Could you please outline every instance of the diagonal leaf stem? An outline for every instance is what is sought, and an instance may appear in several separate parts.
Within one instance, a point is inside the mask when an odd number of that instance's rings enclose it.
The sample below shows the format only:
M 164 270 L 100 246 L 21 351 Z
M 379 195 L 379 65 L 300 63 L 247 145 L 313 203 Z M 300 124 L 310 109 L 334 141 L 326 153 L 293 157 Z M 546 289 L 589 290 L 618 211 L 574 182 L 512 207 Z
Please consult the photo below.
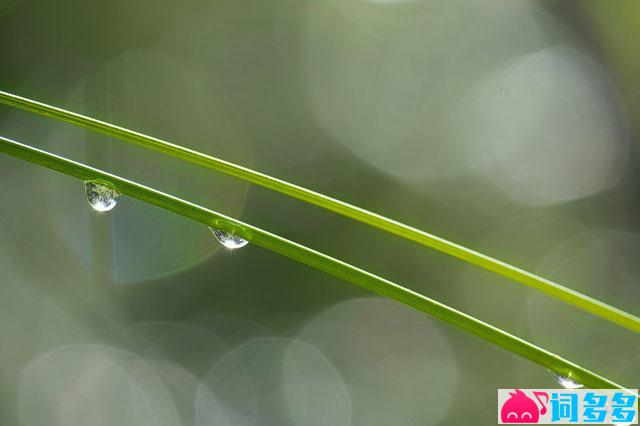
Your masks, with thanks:
M 227 232 L 231 232 L 259 246 L 317 269 L 418 310 L 462 329 L 549 369 L 564 375 L 569 375 L 586 386 L 594 388 L 624 388 L 618 384 L 570 361 L 460 311 L 369 272 L 264 230 L 229 217 L 193 203 L 86 165 L 0 136 L 0 152 L 31 162 L 82 180 L 95 180 L 113 185 L 120 193 Z
M 640 334 L 640 318 L 634 315 L 562 285 L 489 256 L 389 218 L 319 193 L 254 170 L 150 136 L 92 118 L 6 92 L 0 91 L 0 103 L 49 117 L 162 152 L 175 157 L 210 168 L 321 207 L 439 251 L 491 271 L 540 291 L 578 308 L 636 332 Z

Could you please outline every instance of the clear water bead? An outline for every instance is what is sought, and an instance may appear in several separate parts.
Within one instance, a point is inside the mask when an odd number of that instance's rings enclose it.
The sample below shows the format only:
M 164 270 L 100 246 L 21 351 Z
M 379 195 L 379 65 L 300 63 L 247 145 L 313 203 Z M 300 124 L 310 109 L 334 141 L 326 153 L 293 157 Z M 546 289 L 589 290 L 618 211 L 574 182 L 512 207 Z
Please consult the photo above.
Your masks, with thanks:
M 571 375 L 564 375 L 551 371 L 551 373 L 556 381 L 562 386 L 567 389 L 578 389 L 583 387 L 583 385 L 571 378 Z
M 217 229 L 211 227 L 209 228 L 217 240 L 225 247 L 229 249 L 236 249 L 241 248 L 247 245 L 248 241 L 241 238 L 230 233 Z
M 87 181 L 85 184 L 85 188 L 87 199 L 93 209 L 99 212 L 106 212 L 112 210 L 116 205 L 120 195 L 115 189 L 93 181 Z

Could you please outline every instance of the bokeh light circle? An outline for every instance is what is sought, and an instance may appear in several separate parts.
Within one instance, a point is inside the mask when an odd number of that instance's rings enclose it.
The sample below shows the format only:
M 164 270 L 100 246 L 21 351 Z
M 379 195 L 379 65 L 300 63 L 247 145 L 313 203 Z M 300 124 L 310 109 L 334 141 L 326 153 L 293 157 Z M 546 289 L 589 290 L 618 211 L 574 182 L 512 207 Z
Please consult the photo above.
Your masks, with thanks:
M 92 424 L 96 426 L 117 424 L 123 426 L 176 426 L 180 425 L 171 397 L 152 371 L 138 358 L 125 352 L 104 347 L 79 345 L 57 348 L 45 354 L 33 362 L 23 371 L 19 389 L 19 411 L 22 424 L 27 426 L 52 425 L 76 426 Z
M 435 319 L 385 299 L 367 298 L 348 301 L 331 307 L 310 320 L 298 333 L 297 339 L 313 344 L 325 354 L 342 378 L 350 395 L 353 412 L 353 425 L 424 424 L 437 424 L 438 420 L 445 415 L 454 400 L 458 377 L 458 368 L 453 349 L 446 336 L 439 328 Z
M 149 49 L 130 51 L 115 57 L 84 78 L 69 95 L 65 107 L 90 115 L 238 163 L 249 164 L 251 155 L 249 143 L 226 96 L 216 85 L 216 81 L 197 64 L 188 60 L 159 50 Z M 108 270 L 117 282 L 137 281 L 171 274 L 186 268 L 221 249 L 204 226 L 153 206 L 123 196 L 116 208 L 107 215 L 97 217 L 86 209 L 86 201 L 79 197 L 71 180 L 53 179 L 45 184 L 48 195 L 55 198 L 51 215 L 61 239 L 91 268 Z M 131 144 L 67 126 L 55 127 L 49 141 L 53 150 L 78 160 L 237 217 L 243 210 L 248 186 L 245 182 Z

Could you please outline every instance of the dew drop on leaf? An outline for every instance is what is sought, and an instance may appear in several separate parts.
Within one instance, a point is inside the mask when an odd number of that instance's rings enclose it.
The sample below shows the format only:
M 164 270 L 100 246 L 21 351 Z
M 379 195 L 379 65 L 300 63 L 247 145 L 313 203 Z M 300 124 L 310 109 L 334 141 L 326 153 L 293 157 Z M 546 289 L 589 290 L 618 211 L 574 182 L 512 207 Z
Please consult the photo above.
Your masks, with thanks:
M 562 386 L 567 389 L 578 389 L 583 387 L 583 385 L 572 378 L 570 374 L 568 375 L 564 375 L 551 371 L 551 373 L 555 380 Z
M 103 184 L 92 181 L 87 181 L 85 184 L 85 188 L 87 199 L 93 209 L 99 212 L 106 212 L 112 210 L 116 205 L 120 195 L 116 190 Z
M 230 233 L 217 229 L 211 227 L 209 228 L 217 240 L 225 247 L 229 249 L 236 249 L 241 248 L 248 244 L 248 241 L 241 238 Z

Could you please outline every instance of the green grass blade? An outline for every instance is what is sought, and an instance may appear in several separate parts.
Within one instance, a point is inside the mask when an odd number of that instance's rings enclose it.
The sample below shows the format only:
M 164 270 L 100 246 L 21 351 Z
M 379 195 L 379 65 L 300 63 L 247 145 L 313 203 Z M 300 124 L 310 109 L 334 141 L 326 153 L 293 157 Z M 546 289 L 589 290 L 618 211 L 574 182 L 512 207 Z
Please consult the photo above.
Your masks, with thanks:
M 0 152 L 16 157 L 83 180 L 96 180 L 112 184 L 120 193 L 162 208 L 198 222 L 235 234 L 259 246 L 312 267 L 433 316 L 528 359 L 546 368 L 574 378 L 586 386 L 593 388 L 621 388 L 623 387 L 595 373 L 504 331 L 448 306 L 361 269 L 307 247 L 253 226 L 176 197 L 51 153 L 8 139 L 0 137 Z
M 15 107 L 66 122 L 165 153 L 178 158 L 202 165 L 324 208 L 463 260 L 491 271 L 538 290 L 576 307 L 636 332 L 640 333 L 640 319 L 636 316 L 552 281 L 437 236 L 325 195 L 244 167 L 193 150 L 111 124 L 75 113 L 5 92 L 0 91 L 0 103 Z

